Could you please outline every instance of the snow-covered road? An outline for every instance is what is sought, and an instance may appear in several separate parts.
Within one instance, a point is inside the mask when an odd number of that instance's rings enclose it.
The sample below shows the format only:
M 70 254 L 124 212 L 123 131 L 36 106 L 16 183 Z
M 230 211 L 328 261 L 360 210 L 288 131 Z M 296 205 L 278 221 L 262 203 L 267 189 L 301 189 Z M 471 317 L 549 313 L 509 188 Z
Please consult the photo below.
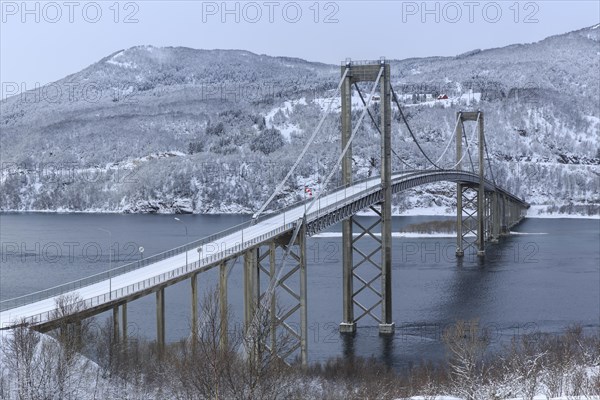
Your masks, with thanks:
M 201 252 L 197 248 L 187 251 L 188 264 L 186 266 L 186 253 L 184 252 L 132 271 L 113 276 L 108 279 L 72 290 L 63 292 L 62 295 L 76 295 L 85 301 L 85 307 L 95 307 L 119 298 L 130 296 L 136 293 L 215 263 L 228 257 L 232 253 L 264 241 L 292 228 L 294 223 L 303 217 L 308 204 L 303 204 L 265 218 L 252 226 L 248 225 L 217 240 L 200 246 Z M 51 319 L 56 306 L 57 295 L 0 312 L 0 327 L 6 327 L 24 319 L 31 321 L 42 322 Z M 334 208 L 340 207 L 350 198 L 376 190 L 380 184 L 379 177 L 369 180 L 344 189 L 337 190 L 318 199 L 308 213 L 310 215 L 333 206 Z M 396 174 L 392 178 L 397 178 L 404 174 Z

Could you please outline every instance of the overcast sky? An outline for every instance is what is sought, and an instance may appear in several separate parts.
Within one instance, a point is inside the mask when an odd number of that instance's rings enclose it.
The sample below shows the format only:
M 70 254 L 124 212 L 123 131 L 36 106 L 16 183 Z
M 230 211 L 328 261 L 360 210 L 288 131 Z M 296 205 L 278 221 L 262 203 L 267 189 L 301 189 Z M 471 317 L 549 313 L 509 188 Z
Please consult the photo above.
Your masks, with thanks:
M 600 17 L 599 1 L 459 1 L 455 2 L 389 1 L 271 1 L 241 2 L 167 1 L 59 1 L 53 2 L 28 1 L 24 8 L 22 1 L 1 1 L 0 56 L 0 81 L 23 83 L 30 89 L 37 82 L 43 84 L 57 80 L 77 71 L 118 50 L 144 44 L 212 49 L 242 49 L 276 56 L 283 55 L 336 64 L 348 57 L 356 60 L 377 59 L 381 56 L 398 59 L 438 55 L 454 55 L 477 48 L 487 48 L 538 41 L 546 37 L 598 24 Z

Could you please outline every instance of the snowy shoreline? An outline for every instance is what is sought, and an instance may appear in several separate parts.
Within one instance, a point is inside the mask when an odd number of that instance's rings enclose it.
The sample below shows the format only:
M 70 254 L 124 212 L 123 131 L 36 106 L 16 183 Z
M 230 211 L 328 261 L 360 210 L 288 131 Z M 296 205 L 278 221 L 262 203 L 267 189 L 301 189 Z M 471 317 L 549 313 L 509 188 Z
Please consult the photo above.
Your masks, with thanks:
M 23 214 L 27 213 L 54 214 L 139 214 L 147 215 L 152 214 L 163 215 L 180 214 L 203 215 L 252 215 L 252 212 L 229 212 L 217 210 L 204 213 L 179 213 L 169 209 L 160 210 L 154 213 L 146 212 L 128 212 L 102 209 L 80 210 L 57 209 L 57 210 L 48 209 L 42 210 L 14 210 L 0 210 L 0 214 Z M 544 219 L 583 219 L 600 220 L 600 214 L 594 215 L 571 214 L 557 213 L 550 213 L 543 211 L 547 206 L 537 205 L 532 205 L 527 213 L 526 218 Z M 414 217 L 427 216 L 456 217 L 455 211 L 451 211 L 446 207 L 418 207 L 403 211 L 393 210 L 392 215 L 396 217 L 399 216 L 407 216 Z M 362 211 L 357 214 L 359 216 L 376 216 L 377 214 L 372 211 Z

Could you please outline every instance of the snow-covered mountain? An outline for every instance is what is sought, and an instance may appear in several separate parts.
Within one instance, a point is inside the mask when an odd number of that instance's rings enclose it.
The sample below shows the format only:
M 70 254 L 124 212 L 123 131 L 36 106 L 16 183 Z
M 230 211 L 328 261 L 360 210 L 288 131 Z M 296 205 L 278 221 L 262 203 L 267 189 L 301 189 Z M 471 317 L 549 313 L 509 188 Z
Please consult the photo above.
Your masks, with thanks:
M 291 58 L 260 55 L 240 50 L 205 50 L 140 46 L 116 52 L 81 71 L 54 83 L 4 99 L 0 105 L 0 156 L 3 164 L 0 179 L 0 210 L 116 211 L 123 212 L 250 212 L 257 209 L 290 167 L 328 105 L 340 77 L 340 67 Z M 535 204 L 542 204 L 569 212 L 582 211 L 586 205 L 595 213 L 600 202 L 600 29 L 597 25 L 529 44 L 517 44 L 498 49 L 476 50 L 454 57 L 392 60 L 392 85 L 404 104 L 411 126 L 431 158 L 438 160 L 454 127 L 457 110 L 484 110 L 487 137 L 495 180 Z M 318 192 L 320 179 L 327 174 L 340 151 L 338 99 L 319 136 L 293 180 L 273 208 L 303 198 L 305 185 Z M 379 133 L 367 119 L 359 131 L 353 154 L 357 177 L 378 173 Z M 452 185 L 437 184 L 407 193 L 394 199 L 398 207 L 453 206 Z M 426 166 L 395 111 L 393 145 L 403 162 L 417 168 Z M 452 151 L 448 151 L 439 163 L 452 165 Z M 357 119 L 361 106 L 359 94 L 353 94 Z M 394 169 L 407 168 L 395 157 Z M 365 83 L 360 90 L 367 94 L 371 87 Z

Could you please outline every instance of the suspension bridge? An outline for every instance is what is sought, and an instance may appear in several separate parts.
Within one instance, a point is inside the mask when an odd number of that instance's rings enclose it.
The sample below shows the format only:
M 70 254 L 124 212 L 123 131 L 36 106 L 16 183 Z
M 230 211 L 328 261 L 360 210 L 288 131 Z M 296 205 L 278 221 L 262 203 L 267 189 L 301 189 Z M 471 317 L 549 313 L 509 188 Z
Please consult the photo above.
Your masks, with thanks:
M 248 222 L 170 250 L 80 280 L 0 302 L 0 327 L 5 330 L 23 323 L 45 333 L 66 322 L 73 324 L 102 312 L 112 311 L 114 340 L 127 341 L 127 303 L 153 293 L 156 297 L 156 334 L 159 353 L 165 350 L 165 288 L 184 280 L 191 281 L 191 336 L 197 335 L 199 323 L 197 278 L 199 274 L 214 268 L 219 270 L 219 300 L 223 335 L 227 334 L 226 324 L 228 279 L 238 259 L 243 259 L 244 313 L 246 336 L 251 338 L 257 335 L 259 320 L 267 317 L 271 329 L 266 347 L 276 349 L 277 331 L 283 331 L 292 341 L 279 355 L 284 359 L 297 356 L 306 365 L 308 325 L 307 300 L 308 293 L 306 239 L 338 223 L 342 223 L 342 268 L 339 279 L 343 289 L 343 311 L 340 333 L 354 333 L 358 322 L 367 317 L 375 320 L 382 335 L 393 334 L 395 327 L 392 316 L 392 195 L 406 190 L 437 182 L 452 182 L 456 184 L 457 215 L 456 256 L 462 258 L 468 249 L 481 257 L 485 256 L 486 243 L 497 241 L 524 218 L 528 203 L 496 184 L 484 132 L 484 115 L 482 111 L 458 111 L 455 126 L 441 155 L 435 161 L 424 151 L 405 116 L 390 81 L 390 64 L 383 59 L 371 62 L 345 62 L 341 67 L 341 78 L 328 107 L 293 165 L 269 198 Z M 341 151 L 318 193 L 311 198 L 268 214 L 264 214 L 272 200 L 281 194 L 318 135 L 337 95 L 341 96 Z M 352 146 L 360 126 L 367 114 L 381 136 L 381 170 L 379 176 L 355 181 L 353 177 Z M 396 105 L 402 120 L 420 152 L 431 166 L 426 169 L 392 172 L 392 155 L 400 158 L 392 147 L 392 104 Z M 352 125 L 352 87 L 359 95 L 363 106 L 357 124 Z M 374 224 L 364 227 L 355 215 L 368 208 L 376 216 Z M 379 87 L 379 124 L 372 112 L 372 101 Z M 440 165 L 453 142 L 455 151 L 451 166 Z M 341 187 L 327 189 L 333 177 L 341 171 Z M 359 82 L 373 82 L 369 96 L 363 96 Z M 77 304 L 61 308 L 57 299 L 76 298 Z M 375 248 L 367 252 L 359 244 L 367 239 L 375 243 Z M 282 294 L 288 297 L 287 307 L 281 310 L 276 303 Z M 361 273 L 362 265 L 370 265 L 377 273 L 366 276 Z M 366 305 L 359 296 L 367 291 L 375 301 Z M 473 134 L 468 138 L 464 122 L 474 122 Z

